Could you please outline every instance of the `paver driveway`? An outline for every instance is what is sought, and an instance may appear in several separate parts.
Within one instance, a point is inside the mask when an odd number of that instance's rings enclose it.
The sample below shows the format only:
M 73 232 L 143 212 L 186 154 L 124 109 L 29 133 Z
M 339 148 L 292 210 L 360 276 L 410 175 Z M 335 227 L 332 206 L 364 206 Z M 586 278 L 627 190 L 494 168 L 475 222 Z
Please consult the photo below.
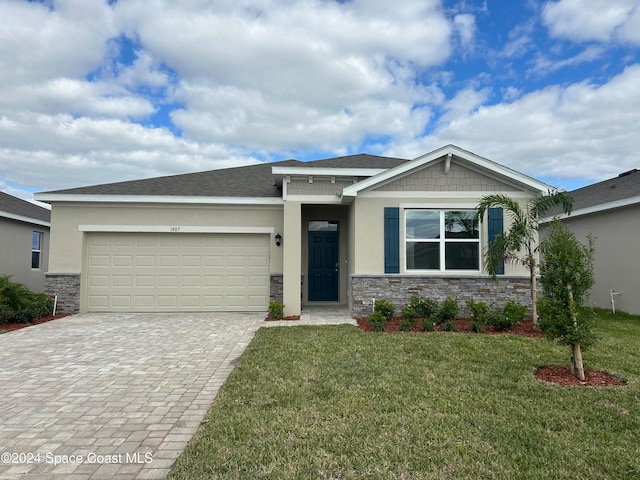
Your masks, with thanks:
M 197 429 L 218 391 L 256 331 L 263 324 L 264 314 L 84 314 L 67 317 L 0 336 L 0 479 L 96 479 L 163 478 Z

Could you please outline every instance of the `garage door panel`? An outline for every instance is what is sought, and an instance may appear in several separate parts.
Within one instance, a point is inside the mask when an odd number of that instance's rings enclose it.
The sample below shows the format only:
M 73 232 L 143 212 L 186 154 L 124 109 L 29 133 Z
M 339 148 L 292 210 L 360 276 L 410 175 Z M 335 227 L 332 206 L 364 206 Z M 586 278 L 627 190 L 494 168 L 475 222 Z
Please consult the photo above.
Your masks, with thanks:
M 156 259 L 154 256 L 148 255 L 137 255 L 135 258 L 135 267 L 147 267 L 154 268 L 156 264 Z
M 131 287 L 132 283 L 132 277 L 129 275 L 113 275 L 111 278 L 113 287 Z
M 206 310 L 263 311 L 267 309 L 269 297 L 269 236 L 257 234 L 151 234 L 91 233 L 88 240 L 87 266 L 85 302 L 88 311 L 202 311 Z

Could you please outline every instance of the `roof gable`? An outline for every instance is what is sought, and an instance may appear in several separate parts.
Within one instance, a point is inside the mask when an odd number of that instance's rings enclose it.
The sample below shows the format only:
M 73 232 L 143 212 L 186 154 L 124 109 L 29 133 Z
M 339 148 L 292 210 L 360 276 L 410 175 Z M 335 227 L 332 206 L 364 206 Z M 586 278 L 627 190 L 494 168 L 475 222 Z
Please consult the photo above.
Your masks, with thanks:
M 451 163 L 455 162 L 488 177 L 521 190 L 531 190 L 542 193 L 552 188 L 551 186 L 504 166 L 462 149 L 454 145 L 447 145 L 438 149 L 364 180 L 345 189 L 343 195 L 349 197 L 355 197 L 360 192 L 373 189 L 410 174 L 420 169 L 428 168 L 438 163 L 443 162 L 444 171 L 448 173 Z
M 0 191 L 0 216 L 13 219 L 41 225 L 48 226 L 50 222 L 51 212 L 47 209 L 26 201 Z

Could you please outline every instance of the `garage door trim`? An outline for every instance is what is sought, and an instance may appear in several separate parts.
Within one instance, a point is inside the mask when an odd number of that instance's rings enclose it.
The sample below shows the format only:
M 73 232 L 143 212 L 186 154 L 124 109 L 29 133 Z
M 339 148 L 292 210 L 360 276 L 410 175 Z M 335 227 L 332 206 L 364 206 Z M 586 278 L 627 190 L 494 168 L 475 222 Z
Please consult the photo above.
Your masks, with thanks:
M 79 225 L 79 231 L 84 232 L 91 232 L 138 233 L 221 233 L 240 234 L 244 233 L 265 234 L 273 234 L 276 230 L 272 227 L 248 227 L 226 226 L 189 226 L 175 225 L 153 226 L 119 225 Z

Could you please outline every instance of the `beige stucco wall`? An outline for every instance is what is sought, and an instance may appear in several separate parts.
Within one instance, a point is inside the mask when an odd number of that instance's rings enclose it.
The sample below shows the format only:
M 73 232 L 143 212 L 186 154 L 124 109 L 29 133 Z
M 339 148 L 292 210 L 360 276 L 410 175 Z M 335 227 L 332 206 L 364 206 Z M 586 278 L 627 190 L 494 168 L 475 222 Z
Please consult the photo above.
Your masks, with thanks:
M 562 221 L 575 235 L 579 242 L 587 244 L 586 237 L 589 233 L 593 234 L 595 242 L 594 265 L 594 274 L 595 284 L 591 291 L 590 300 L 594 305 L 603 308 L 611 308 L 610 298 L 610 289 L 621 294 L 614 297 L 616 309 L 630 313 L 640 315 L 640 257 L 638 253 L 638 238 L 640 238 L 640 206 L 636 205 L 577 217 L 568 217 Z M 541 232 L 544 238 L 547 232 L 544 228 Z
M 326 195 L 341 196 L 342 192 L 344 188 L 353 184 L 353 180 L 343 179 L 334 179 L 323 177 L 314 177 L 296 178 L 292 178 L 290 182 L 286 185 L 286 189 L 287 195 L 307 195 L 311 196 L 318 195 Z
M 115 205 L 97 205 L 93 204 L 77 205 L 54 204 L 52 210 L 49 271 L 56 273 L 78 273 L 82 272 L 83 246 L 83 233 L 79 229 L 79 225 L 123 225 L 140 226 L 245 227 L 271 227 L 275 229 L 274 234 L 283 232 L 283 211 L 281 206 L 266 206 L 262 207 L 238 206 L 161 205 L 148 206 L 132 204 L 123 207 Z M 278 247 L 272 242 L 270 261 L 270 273 L 282 273 L 283 247 Z
M 0 241 L 1 245 L 0 252 L 0 275 L 12 275 L 11 280 L 24 285 L 34 292 L 39 293 L 44 291 L 45 280 L 44 273 L 48 269 L 49 247 L 50 240 L 48 227 L 28 223 L 10 219 L 0 218 Z M 31 269 L 32 249 L 32 232 L 38 232 L 43 233 L 41 251 L 41 265 L 39 269 Z

